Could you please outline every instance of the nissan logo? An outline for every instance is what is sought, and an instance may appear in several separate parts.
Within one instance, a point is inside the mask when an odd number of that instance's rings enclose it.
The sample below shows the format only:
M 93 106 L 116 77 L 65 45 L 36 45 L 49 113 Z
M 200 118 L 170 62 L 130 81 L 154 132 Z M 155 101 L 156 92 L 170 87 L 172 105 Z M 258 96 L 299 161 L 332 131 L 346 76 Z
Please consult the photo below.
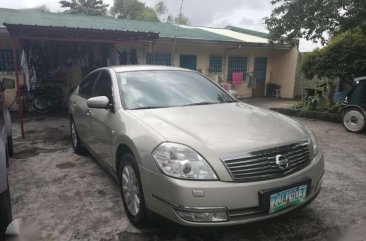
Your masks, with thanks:
M 288 158 L 284 157 L 286 156 L 280 155 L 276 155 L 276 158 L 275 156 L 277 166 L 282 170 L 283 170 L 287 169 L 289 165 Z

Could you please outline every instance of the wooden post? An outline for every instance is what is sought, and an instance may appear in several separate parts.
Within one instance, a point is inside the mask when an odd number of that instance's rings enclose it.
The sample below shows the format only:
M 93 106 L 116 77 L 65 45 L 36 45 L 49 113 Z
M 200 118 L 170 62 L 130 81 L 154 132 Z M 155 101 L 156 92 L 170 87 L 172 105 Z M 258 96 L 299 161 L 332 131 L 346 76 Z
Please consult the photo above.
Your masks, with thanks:
M 19 116 L 20 122 L 21 131 L 22 139 L 26 138 L 25 137 L 24 129 L 23 114 L 23 104 L 21 100 L 20 92 L 19 73 L 17 58 L 17 39 L 13 37 L 12 41 L 13 57 L 13 61 L 16 79 L 16 96 L 18 107 Z

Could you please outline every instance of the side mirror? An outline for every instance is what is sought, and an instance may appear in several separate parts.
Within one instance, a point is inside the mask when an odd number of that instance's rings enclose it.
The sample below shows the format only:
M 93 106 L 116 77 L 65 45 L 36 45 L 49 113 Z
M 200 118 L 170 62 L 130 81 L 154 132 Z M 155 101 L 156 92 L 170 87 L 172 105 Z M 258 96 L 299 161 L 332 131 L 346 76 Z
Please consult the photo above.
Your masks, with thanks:
M 88 99 L 87 102 L 87 106 L 90 108 L 102 109 L 106 109 L 108 108 L 109 100 L 106 96 L 96 96 L 98 97 L 93 97 Z
M 13 79 L 7 78 L 3 78 L 1 82 L 1 88 L 3 92 L 6 89 L 14 89 L 15 87 L 15 81 Z
M 237 92 L 233 90 L 228 90 L 229 93 L 232 97 L 237 98 Z

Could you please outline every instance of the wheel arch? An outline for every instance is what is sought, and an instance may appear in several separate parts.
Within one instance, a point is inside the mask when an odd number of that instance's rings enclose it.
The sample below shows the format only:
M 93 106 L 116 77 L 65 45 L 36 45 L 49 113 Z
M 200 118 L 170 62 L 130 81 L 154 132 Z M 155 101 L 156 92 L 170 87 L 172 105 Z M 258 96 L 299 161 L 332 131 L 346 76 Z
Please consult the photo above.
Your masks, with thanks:
M 123 155 L 127 153 L 128 153 L 132 154 L 135 158 L 138 163 L 138 157 L 136 154 L 136 152 L 132 146 L 132 144 L 127 144 L 124 142 L 123 142 L 119 144 L 116 150 L 115 157 L 115 163 L 116 171 L 118 172 L 120 165 L 120 161 Z
M 361 112 L 364 116 L 365 118 L 366 116 L 366 110 L 360 106 L 356 105 L 349 105 L 345 107 L 341 110 L 342 119 L 343 117 L 343 116 L 347 110 L 348 111 L 350 109 L 357 109 L 361 111 Z

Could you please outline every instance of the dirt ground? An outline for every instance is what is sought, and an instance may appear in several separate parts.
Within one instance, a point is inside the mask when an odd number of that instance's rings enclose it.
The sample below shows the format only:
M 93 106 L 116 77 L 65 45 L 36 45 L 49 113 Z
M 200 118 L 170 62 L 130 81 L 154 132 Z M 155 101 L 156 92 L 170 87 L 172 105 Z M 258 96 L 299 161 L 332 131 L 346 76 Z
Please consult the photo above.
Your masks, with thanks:
M 203 229 L 194 229 L 177 226 L 168 222 L 155 222 L 146 230 L 138 230 L 129 224 L 123 208 L 117 184 L 109 174 L 89 156 L 74 155 L 70 144 L 68 119 L 58 117 L 39 117 L 26 119 L 26 140 L 21 140 L 18 123 L 14 123 L 13 128 L 15 154 L 11 161 L 9 180 L 11 191 L 14 217 L 27 220 L 37 227 L 43 240 L 121 240 L 125 241 L 166 240 L 187 240 L 192 241 L 211 240 L 245 240 L 313 240 L 366 240 L 366 134 L 360 135 L 347 133 L 340 124 L 300 119 L 307 126 L 314 130 L 326 157 L 326 169 L 322 191 L 316 200 L 306 208 L 278 218 L 258 223 L 227 228 Z

